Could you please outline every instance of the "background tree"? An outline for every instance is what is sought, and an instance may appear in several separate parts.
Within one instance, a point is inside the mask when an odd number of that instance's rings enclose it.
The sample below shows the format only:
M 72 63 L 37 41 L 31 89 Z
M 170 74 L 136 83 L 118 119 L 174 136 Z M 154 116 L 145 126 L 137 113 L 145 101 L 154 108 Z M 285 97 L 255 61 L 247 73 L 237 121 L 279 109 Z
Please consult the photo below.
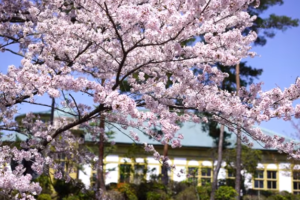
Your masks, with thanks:
M 254 22 L 254 25 L 248 28 L 244 32 L 245 34 L 251 32 L 249 31 L 254 31 L 258 33 L 258 38 L 254 41 L 254 45 L 260 46 L 264 46 L 267 42 L 267 38 L 273 38 L 277 31 L 284 31 L 290 28 L 299 26 L 299 19 L 293 19 L 287 16 L 281 16 L 274 14 L 270 14 L 268 17 L 264 18 L 262 16 L 271 6 L 281 5 L 285 2 L 282 0 L 265 0 L 260 2 L 260 7 L 255 8 L 254 3 L 248 7 L 248 12 L 252 15 L 258 16 Z M 246 87 L 252 84 L 255 78 L 259 77 L 263 71 L 263 69 L 258 69 L 248 65 L 246 62 L 241 62 L 239 65 L 239 75 L 240 83 L 241 87 Z M 225 78 L 220 88 L 230 91 L 236 91 L 236 66 L 223 66 L 217 63 L 217 67 L 230 75 L 226 78 Z M 217 133 L 224 133 L 217 127 L 218 123 L 213 123 L 209 125 L 210 129 L 210 134 L 216 141 L 218 144 L 220 134 L 214 134 Z M 216 189 L 217 185 L 216 186 L 217 179 L 213 179 L 211 199 L 215 198 L 214 197 L 214 193 Z M 220 166 L 215 168 L 215 177 L 217 177 L 219 170 Z M 223 146 L 222 141 L 218 146 L 219 151 L 220 152 L 221 146 Z M 219 156 L 218 160 L 221 160 L 222 155 L 219 153 L 218 156 Z M 224 141 L 226 138 L 226 132 L 225 134 Z
M 242 145 L 241 156 L 241 169 L 244 173 L 241 174 L 242 178 L 241 179 L 241 189 L 243 190 L 243 194 L 246 194 L 245 189 L 244 182 L 246 178 L 246 174 L 248 173 L 252 175 L 253 178 L 256 175 L 257 171 L 257 166 L 260 161 L 261 161 L 262 157 L 262 152 L 259 150 L 254 150 L 244 145 Z M 226 161 L 226 167 L 225 167 L 231 174 L 235 174 L 236 166 L 236 149 L 227 149 L 224 156 L 224 160 Z M 227 185 L 235 187 L 235 183 L 236 182 L 231 179 L 227 179 Z

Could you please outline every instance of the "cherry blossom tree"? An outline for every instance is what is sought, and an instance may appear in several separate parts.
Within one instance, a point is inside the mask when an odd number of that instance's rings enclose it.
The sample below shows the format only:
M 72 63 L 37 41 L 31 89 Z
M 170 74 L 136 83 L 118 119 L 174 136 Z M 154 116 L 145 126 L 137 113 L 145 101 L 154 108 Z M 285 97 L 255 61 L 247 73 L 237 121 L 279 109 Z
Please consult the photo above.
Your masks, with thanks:
M 213 65 L 217 63 L 227 66 L 237 65 L 242 58 L 255 55 L 250 49 L 257 36 L 255 32 L 242 34 L 243 30 L 252 25 L 255 16 L 250 16 L 246 11 L 247 7 L 253 0 L 71 0 L 1 0 L 0 5 L 0 48 L 2 52 L 15 54 L 22 57 L 20 66 L 9 66 L 6 74 L 0 73 L 0 105 L 1 131 L 19 132 L 30 138 L 21 144 L 26 151 L 4 145 L 0 149 L 0 187 L 2 192 L 9 194 L 13 191 L 18 191 L 15 199 L 33 199 L 41 190 L 40 185 L 33 183 L 31 174 L 24 174 L 23 160 L 32 161 L 31 168 L 39 175 L 44 173 L 45 166 L 54 168 L 54 178 L 70 180 L 68 174 L 63 172 L 54 155 L 61 152 L 79 163 L 90 163 L 95 156 L 82 148 L 76 148 L 84 141 L 70 132 L 72 128 L 79 127 L 91 134 L 96 140 L 100 133 L 104 132 L 103 128 L 89 124 L 99 121 L 100 117 L 108 123 L 121 125 L 122 129 L 130 127 L 137 128 L 145 133 L 154 137 L 163 144 L 167 143 L 174 148 L 181 146 L 180 142 L 184 137 L 179 131 L 178 121 L 207 122 L 207 118 L 194 115 L 192 110 L 209 113 L 213 116 L 210 120 L 214 120 L 234 131 L 241 126 L 243 141 L 251 146 L 248 140 L 248 136 L 265 143 L 266 148 L 276 148 L 296 159 L 300 157 L 296 144 L 284 142 L 284 138 L 266 136 L 255 125 L 274 117 L 289 120 L 292 115 L 300 117 L 300 105 L 292 107 L 292 101 L 300 97 L 300 79 L 283 91 L 277 88 L 266 92 L 261 91 L 261 84 L 251 85 L 249 89 L 241 88 L 238 94 L 219 89 L 220 84 L 227 75 Z M 20 125 L 14 119 L 19 107 L 29 105 L 43 106 L 64 112 L 56 103 L 72 108 L 74 112 L 67 112 L 74 116 L 73 120 L 62 119 L 54 123 L 44 122 L 28 112 Z M 151 152 L 157 160 L 166 160 L 149 144 L 145 144 L 145 150 Z M 193 46 L 180 46 L 182 42 L 190 39 L 196 36 L 202 39 Z M 86 104 L 84 98 L 75 98 L 77 93 L 94 100 L 95 107 Z M 47 95 L 53 100 L 48 104 L 38 102 L 39 97 Z M 20 164 L 11 172 L 6 164 L 13 160 Z M 138 130 L 130 133 L 133 139 L 141 143 Z M 152 127 L 160 127 L 164 137 L 155 134 Z M 130 90 L 125 92 L 120 90 L 126 84 Z M 70 93 L 71 101 L 66 101 L 65 93 Z M 20 46 L 17 52 L 13 47 L 14 43 Z M 138 108 L 146 108 L 149 112 L 141 112 Z M 176 113 L 183 110 L 186 114 L 180 115 Z M 194 75 L 194 68 L 201 72 Z M 166 82 L 171 82 L 170 86 L 166 88 Z

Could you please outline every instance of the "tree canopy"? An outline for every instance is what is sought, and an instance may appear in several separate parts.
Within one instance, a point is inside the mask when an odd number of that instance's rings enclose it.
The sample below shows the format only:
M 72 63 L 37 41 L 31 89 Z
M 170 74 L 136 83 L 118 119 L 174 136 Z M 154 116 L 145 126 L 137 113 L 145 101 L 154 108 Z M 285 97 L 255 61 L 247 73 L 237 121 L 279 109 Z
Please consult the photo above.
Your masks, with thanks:
M 8 66 L 7 73 L 0 73 L 0 105 L 1 131 L 16 131 L 27 136 L 28 140 L 21 144 L 22 149 L 1 145 L 0 164 L 0 187 L 2 192 L 9 194 L 13 191 L 18 191 L 16 199 L 33 199 L 35 194 L 41 193 L 41 186 L 33 182 L 30 174 L 23 174 L 25 168 L 21 164 L 23 160 L 32 161 L 31 168 L 39 175 L 43 174 L 45 166 L 50 167 L 54 170 L 54 178 L 70 180 L 70 176 L 61 168 L 54 157 L 58 154 L 63 153 L 74 161 L 82 164 L 91 162 L 95 156 L 83 148 L 78 148 L 83 139 L 71 133 L 71 128 L 81 128 L 90 134 L 96 141 L 100 133 L 104 132 L 103 128 L 89 125 L 103 117 L 108 124 L 120 124 L 123 130 L 129 127 L 136 128 L 129 135 L 140 143 L 138 129 L 154 137 L 163 144 L 169 143 L 173 148 L 180 147 L 184 135 L 180 134 L 178 122 L 192 121 L 197 122 L 206 122 L 208 118 L 193 114 L 195 110 L 199 113 L 209 113 L 212 119 L 234 131 L 238 127 L 242 128 L 244 142 L 251 146 L 247 136 L 252 137 L 264 143 L 266 148 L 271 147 L 290 154 L 293 158 L 299 158 L 299 152 L 295 150 L 295 144 L 285 142 L 284 138 L 265 136 L 259 128 L 254 128 L 256 124 L 274 117 L 289 120 L 292 115 L 299 116 L 300 105 L 292 106 L 293 100 L 298 99 L 300 94 L 300 79 L 283 91 L 278 88 L 265 92 L 261 91 L 260 84 L 252 84 L 247 90 L 244 86 L 238 93 L 230 92 L 219 87 L 228 74 L 213 66 L 217 63 L 228 67 L 239 63 L 242 58 L 256 55 L 249 51 L 252 43 L 256 41 L 257 34 L 247 28 L 255 25 L 257 17 L 247 13 L 248 5 L 257 2 L 252 0 L 149 0 L 130 0 L 126 1 L 116 0 L 60 0 L 37 1 L 25 0 L 1 0 L 0 5 L 0 48 L 2 52 L 15 54 L 23 58 L 19 66 Z M 21 124 L 17 123 L 14 118 L 19 107 L 28 105 L 49 107 L 52 116 L 50 122 L 40 120 L 31 113 L 27 113 Z M 54 119 L 54 111 L 65 112 L 57 103 L 74 111 L 66 112 L 74 117 Z M 204 39 L 191 46 L 181 46 L 182 42 L 189 40 L 197 34 Z M 145 144 L 145 150 L 151 152 L 156 160 L 165 159 L 149 144 Z M 12 160 L 19 164 L 12 173 L 4 166 Z M 48 104 L 38 102 L 39 96 L 48 96 L 52 103 Z M 153 127 L 160 127 L 164 137 L 155 134 Z M 92 99 L 96 107 L 86 104 L 86 98 Z M 128 85 L 129 91 L 120 90 L 124 82 Z M 277 18 L 272 17 L 266 27 L 271 25 Z M 14 43 L 20 46 L 17 52 L 13 47 Z M 194 74 L 193 69 L 198 69 L 200 73 Z M 76 98 L 75 94 L 82 94 L 80 98 Z M 185 111 L 182 115 L 176 111 Z M 139 110 L 147 108 L 148 112 Z M 172 82 L 167 88 L 167 82 Z

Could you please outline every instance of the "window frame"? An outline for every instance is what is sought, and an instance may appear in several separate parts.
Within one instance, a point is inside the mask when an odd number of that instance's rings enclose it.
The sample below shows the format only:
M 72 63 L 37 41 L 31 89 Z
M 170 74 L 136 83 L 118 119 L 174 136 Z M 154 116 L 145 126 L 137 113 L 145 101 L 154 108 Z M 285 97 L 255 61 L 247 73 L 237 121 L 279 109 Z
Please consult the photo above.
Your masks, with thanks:
M 266 176 L 267 174 L 266 179 L 266 188 L 269 190 L 277 190 L 278 188 L 278 180 L 277 182 L 278 175 L 278 171 L 276 170 L 266 170 Z M 268 175 L 269 175 L 268 172 L 274 172 L 276 177 L 275 178 L 273 177 L 269 178 Z M 273 187 L 273 185 L 275 182 L 276 187 L 275 188 L 271 187 L 270 189 L 269 186 L 269 181 Z
M 235 179 L 236 178 L 235 175 L 235 169 L 227 169 L 226 172 L 226 178 L 229 179 Z M 229 175 L 232 174 L 232 176 Z
M 119 183 L 129 183 L 131 181 L 132 165 L 133 164 L 124 163 L 120 163 L 118 167 L 119 167 Z M 126 174 L 130 174 L 128 176 L 124 178 L 124 181 L 122 181 L 122 175 L 121 173 L 122 169 L 121 167 L 123 166 L 129 166 L 129 172 L 126 172 Z
M 253 184 L 253 189 L 258 190 L 264 190 L 265 186 L 265 179 L 264 181 L 265 177 L 265 170 L 263 169 L 258 169 L 257 172 L 257 176 L 254 177 Z M 256 181 L 258 181 L 258 183 L 260 183 L 262 180 L 262 187 L 255 187 L 256 183 L 255 185 Z M 260 177 L 260 174 L 262 174 L 262 177 Z M 258 173 L 261 172 L 263 173 Z M 261 184 L 257 184 L 259 185 Z
M 260 168 L 256 170 L 263 172 L 261 173 L 262 177 L 258 174 L 258 175 L 252 178 L 252 187 L 253 189 L 258 191 L 259 190 L 263 190 L 278 191 L 279 189 L 279 173 L 278 169 L 267 169 L 265 168 L 263 169 Z M 255 187 L 255 185 L 256 181 L 262 182 L 263 186 L 261 187 Z M 275 178 L 272 174 L 271 177 L 268 177 L 270 171 L 275 173 Z M 277 187 L 272 187 L 275 185 Z M 271 187 L 268 186 L 271 184 Z M 260 185 L 259 182 L 258 185 Z
M 212 167 L 208 166 L 201 166 L 200 171 L 200 182 L 201 186 L 205 186 L 204 181 L 205 180 L 209 180 L 209 181 L 205 183 L 212 183 L 213 174 L 213 170 Z M 208 175 L 203 175 L 203 170 L 206 170 L 204 169 L 209 169 L 210 173 L 209 177 Z
M 300 194 L 300 170 L 292 170 L 292 194 Z M 295 172 L 299 174 L 299 178 L 297 179 L 293 178 L 295 177 L 294 174 Z M 295 189 L 294 186 L 295 182 L 298 186 L 298 189 Z
M 187 166 L 187 174 L 190 174 L 190 169 L 194 168 L 192 169 L 197 170 L 193 177 L 187 177 L 187 180 L 192 183 L 197 183 L 194 185 L 198 185 L 200 182 L 199 183 L 200 173 L 200 167 L 198 166 Z
M 133 182 L 137 182 L 136 181 L 139 183 L 143 181 L 143 179 L 146 179 L 148 171 L 147 165 L 144 163 L 134 163 L 132 166 L 133 170 L 134 169 L 132 173 L 130 175 L 130 180 L 132 179 Z M 137 166 L 142 168 L 139 169 L 143 170 L 141 174 L 136 173 L 137 171 L 136 166 L 137 168 Z M 146 173 L 143 172 L 146 171 Z

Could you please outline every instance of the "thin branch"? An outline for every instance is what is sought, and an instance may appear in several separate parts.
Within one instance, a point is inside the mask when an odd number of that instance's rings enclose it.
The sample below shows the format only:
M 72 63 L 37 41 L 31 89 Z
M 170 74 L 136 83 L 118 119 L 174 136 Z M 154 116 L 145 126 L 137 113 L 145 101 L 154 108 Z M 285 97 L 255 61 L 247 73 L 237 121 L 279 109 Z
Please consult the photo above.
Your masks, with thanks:
M 119 82 L 123 82 L 127 77 L 136 71 L 147 65 L 152 64 L 158 64 L 168 62 L 178 62 L 182 61 L 197 58 L 195 57 L 189 57 L 191 58 L 186 58 L 175 60 L 171 60 L 155 61 L 151 60 L 146 63 L 142 64 L 136 68 L 131 70 L 125 75 L 123 77 Z M 115 87 L 114 85 L 113 89 Z
M 26 103 L 37 105 L 48 107 L 50 107 L 51 109 L 52 106 L 45 104 L 32 102 L 24 100 L 23 102 Z M 77 115 L 73 113 L 65 111 L 65 110 L 60 109 L 56 107 L 54 109 L 65 113 L 73 116 L 76 117 Z
M 51 125 L 53 125 L 54 119 L 54 112 L 55 106 L 54 108 L 55 104 L 55 98 L 52 97 L 51 113 L 50 121 Z
M 6 48 L 4 48 L 4 51 L 8 51 L 16 55 L 23 57 L 25 57 L 25 56 L 21 54 Z
M 81 116 L 77 103 L 74 98 L 70 93 L 69 95 L 73 100 L 77 109 L 78 114 L 78 118 L 80 121 L 81 117 Z
M 66 125 L 66 126 L 61 127 L 54 132 L 52 136 L 52 138 L 56 138 L 57 136 L 63 132 L 68 130 L 78 125 L 88 121 L 95 115 L 101 112 L 111 110 L 111 107 L 105 107 L 104 104 L 102 104 L 88 114 L 82 117 L 82 118 L 75 121 L 71 123 Z M 47 146 L 51 141 L 44 141 L 43 144 L 43 146 Z
M 12 104 L 5 104 L 4 103 L 5 107 L 10 107 L 10 106 L 24 102 L 24 100 L 29 98 L 32 96 L 30 95 L 25 95 L 27 96 L 22 96 L 16 99 L 14 103 Z M 39 92 L 37 91 L 36 91 L 31 94 L 34 95 L 35 95 Z
M 119 128 L 112 123 L 108 122 L 105 122 L 108 124 L 112 126 L 117 129 L 117 130 L 121 132 L 129 138 L 135 143 L 137 142 L 131 138 L 133 137 L 131 137 L 127 134 L 124 132 Z
M 121 46 L 123 53 L 125 54 L 126 51 L 125 52 L 125 48 L 124 45 L 123 40 L 118 30 L 117 26 L 112 18 L 112 17 L 109 12 L 106 2 L 104 2 L 105 9 L 104 9 L 107 15 L 109 20 L 112 24 L 115 32 L 119 40 L 120 40 Z M 126 56 L 124 54 L 124 57 Z

